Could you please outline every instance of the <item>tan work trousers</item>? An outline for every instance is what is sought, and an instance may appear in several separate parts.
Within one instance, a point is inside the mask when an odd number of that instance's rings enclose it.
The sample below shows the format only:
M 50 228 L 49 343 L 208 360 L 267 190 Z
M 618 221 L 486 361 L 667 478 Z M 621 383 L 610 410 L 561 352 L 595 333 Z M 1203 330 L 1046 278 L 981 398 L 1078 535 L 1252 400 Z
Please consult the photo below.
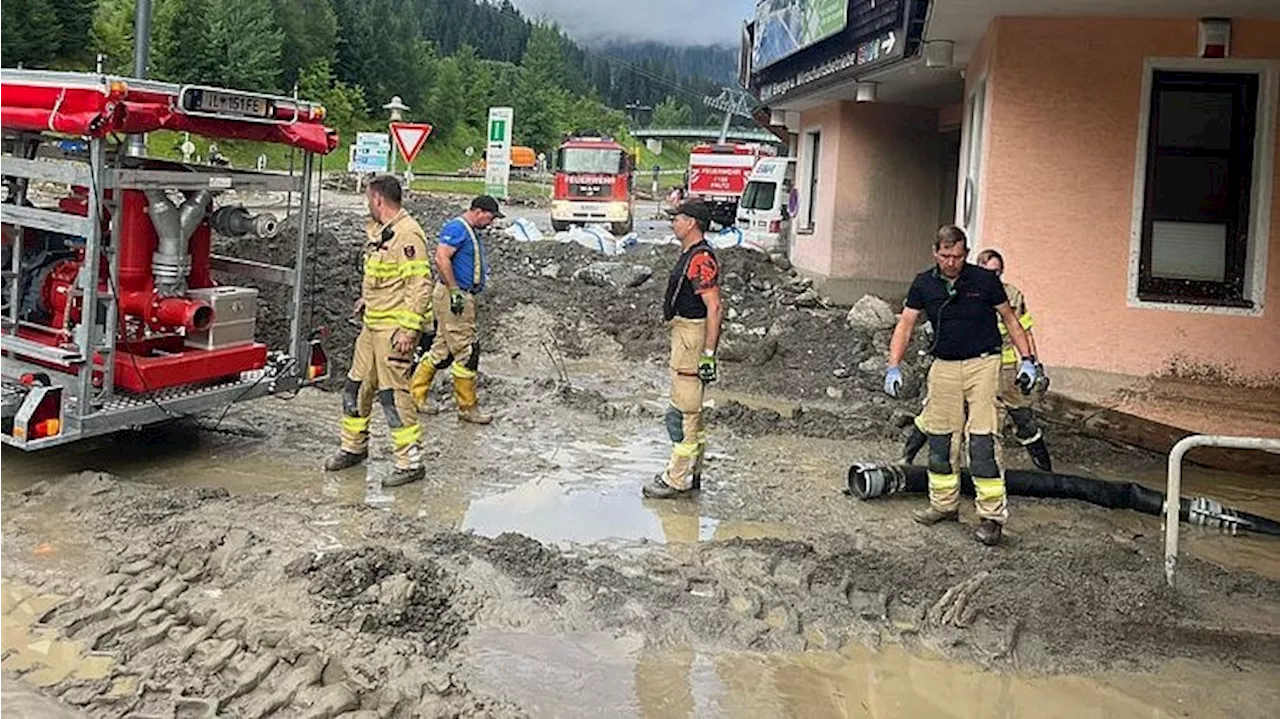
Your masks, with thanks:
M 977 512 L 980 518 L 1006 522 L 1008 515 L 1005 486 L 997 455 L 996 437 L 999 418 L 996 398 L 1000 390 L 1000 354 L 959 361 L 936 360 L 929 370 L 926 403 L 917 425 L 929 438 L 929 493 L 932 506 L 939 511 L 952 512 L 958 510 L 960 491 L 960 443 L 954 440 L 956 434 L 963 432 L 969 455 L 969 466 L 975 486 Z
M 432 294 L 433 309 L 436 320 L 436 337 L 429 351 L 427 362 L 437 366 L 452 358 L 451 373 L 456 377 L 475 378 L 479 355 L 474 351 L 477 328 L 477 316 L 476 297 L 470 293 L 464 292 L 464 308 L 462 314 L 454 315 L 450 307 L 450 293 L 446 285 L 437 281 Z
M 682 490 L 690 488 L 693 476 L 701 474 L 706 442 L 706 433 L 702 415 L 704 384 L 697 374 L 698 362 L 706 340 L 706 320 L 677 317 L 670 321 L 670 336 L 671 348 L 669 365 L 671 379 L 670 406 L 665 422 L 670 437 L 675 445 L 663 476 L 664 481 L 671 487 Z
M 370 418 L 375 399 L 382 405 L 390 431 L 397 469 L 418 469 L 421 465 L 421 431 L 414 402 L 409 392 L 409 375 L 411 364 L 411 354 L 400 353 L 392 345 L 394 328 L 376 328 L 364 326 L 356 341 L 352 364 L 344 391 L 344 415 L 341 427 L 341 445 L 343 450 L 357 455 L 368 452 Z

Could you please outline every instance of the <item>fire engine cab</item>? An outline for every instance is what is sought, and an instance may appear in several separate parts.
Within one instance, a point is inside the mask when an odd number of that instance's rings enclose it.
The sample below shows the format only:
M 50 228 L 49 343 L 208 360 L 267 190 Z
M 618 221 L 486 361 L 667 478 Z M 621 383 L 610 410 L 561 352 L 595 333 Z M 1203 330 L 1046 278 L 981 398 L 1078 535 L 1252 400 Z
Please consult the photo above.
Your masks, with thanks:
M 0 441 L 29 450 L 223 408 L 271 393 L 292 391 L 327 378 L 329 365 L 316 335 L 302 323 L 306 258 L 311 235 L 313 157 L 334 151 L 338 134 L 324 125 L 323 106 L 289 97 L 105 75 L 6 69 L 0 72 L 4 197 L 0 210 L 3 227 L 3 324 L 0 336 L 3 388 Z M 131 148 L 128 137 L 158 130 L 184 131 L 210 138 L 279 143 L 302 152 L 300 174 L 252 172 L 148 158 Z M 291 266 L 278 266 L 212 253 L 212 236 L 275 238 L 282 223 L 271 214 L 254 214 L 228 199 L 232 191 L 287 191 L 296 231 Z M 281 309 L 291 323 L 288 346 L 271 348 L 256 338 L 257 289 L 218 283 L 213 273 L 288 286 L 293 300 Z
M 608 138 L 583 134 L 568 139 L 559 147 L 556 158 L 551 215 L 553 229 L 558 232 L 566 230 L 573 224 L 609 224 L 611 232 L 616 235 L 631 233 L 634 223 L 633 172 L 635 159 L 622 145 Z

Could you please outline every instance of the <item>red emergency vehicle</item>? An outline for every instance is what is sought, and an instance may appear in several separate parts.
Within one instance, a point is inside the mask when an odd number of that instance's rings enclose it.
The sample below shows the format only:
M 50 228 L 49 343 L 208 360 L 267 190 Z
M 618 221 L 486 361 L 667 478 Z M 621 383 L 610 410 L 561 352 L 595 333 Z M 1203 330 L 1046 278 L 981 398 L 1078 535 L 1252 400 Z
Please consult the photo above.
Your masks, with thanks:
M 634 205 L 633 182 L 634 158 L 622 145 L 606 137 L 582 134 L 567 139 L 557 151 L 551 214 L 553 229 L 558 232 L 566 230 L 573 224 L 608 224 L 612 233 L 619 235 L 631 233 L 634 223 Z
M 724 227 L 734 224 L 739 200 L 743 193 L 749 176 L 760 157 L 776 156 L 776 150 L 767 145 L 738 143 L 719 144 L 700 144 L 693 147 L 690 154 L 687 199 L 700 198 L 710 206 L 713 221 Z

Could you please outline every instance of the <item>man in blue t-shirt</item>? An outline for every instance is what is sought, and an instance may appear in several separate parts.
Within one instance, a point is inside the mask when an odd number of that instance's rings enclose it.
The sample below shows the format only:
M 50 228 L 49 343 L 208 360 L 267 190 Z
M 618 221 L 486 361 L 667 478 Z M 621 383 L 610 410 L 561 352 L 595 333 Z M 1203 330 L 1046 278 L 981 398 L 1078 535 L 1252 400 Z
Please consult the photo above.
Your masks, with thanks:
M 410 390 L 419 409 L 424 409 L 431 384 L 437 371 L 449 365 L 454 383 L 454 396 L 460 420 L 487 425 L 493 417 L 478 410 L 476 392 L 476 381 L 480 351 L 476 341 L 476 296 L 484 290 L 489 272 L 486 252 L 477 232 L 486 228 L 497 218 L 503 217 L 496 200 L 492 196 L 482 195 L 473 200 L 468 210 L 443 225 L 435 252 L 438 279 L 433 290 L 432 299 L 436 319 L 434 338 L 430 339 L 428 351 L 419 359 L 411 380 Z

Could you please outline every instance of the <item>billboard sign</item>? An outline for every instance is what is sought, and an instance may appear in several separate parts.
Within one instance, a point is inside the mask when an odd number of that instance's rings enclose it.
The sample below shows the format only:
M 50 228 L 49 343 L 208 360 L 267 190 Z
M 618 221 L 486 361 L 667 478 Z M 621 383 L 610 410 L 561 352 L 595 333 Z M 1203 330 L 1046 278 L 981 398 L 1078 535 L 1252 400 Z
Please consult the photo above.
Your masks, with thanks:
M 756 7 L 751 65 L 753 70 L 760 70 L 836 34 L 846 27 L 848 16 L 848 0 L 759 0 Z

